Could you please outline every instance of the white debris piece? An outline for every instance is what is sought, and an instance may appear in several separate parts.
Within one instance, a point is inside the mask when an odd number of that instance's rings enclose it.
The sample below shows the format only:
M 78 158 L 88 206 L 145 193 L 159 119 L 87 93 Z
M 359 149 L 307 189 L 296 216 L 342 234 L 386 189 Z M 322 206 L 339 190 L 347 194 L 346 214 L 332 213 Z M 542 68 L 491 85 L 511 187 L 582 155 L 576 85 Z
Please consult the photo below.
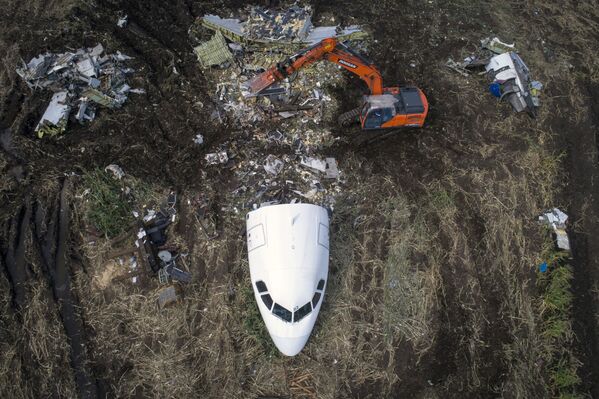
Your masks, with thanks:
M 570 245 L 568 237 L 566 230 L 566 222 L 569 216 L 557 208 L 553 208 L 552 210 L 545 213 L 539 216 L 539 221 L 544 223 L 551 227 L 556 235 L 556 243 L 558 248 L 569 251 L 570 249 Z
M 89 56 L 87 56 L 81 60 L 77 63 L 77 68 L 80 74 L 81 74 L 89 78 L 96 77 L 97 75 L 96 66 L 93 61 Z
M 118 180 L 122 179 L 123 178 L 125 174 L 121 167 L 115 164 L 110 164 L 104 169 L 106 172 L 110 172 L 112 173 L 114 178 Z
M 146 224 L 147 223 L 152 220 L 156 217 L 156 211 L 152 209 L 149 209 L 144 217 L 143 216 L 143 220 Z
M 193 140 L 194 143 L 200 145 L 204 143 L 204 138 L 202 134 L 197 134 Z
M 43 128 L 57 129 L 56 134 L 65 130 L 71 108 L 67 102 L 68 93 L 65 90 L 54 94 L 51 101 L 35 129 L 36 132 Z
M 226 151 L 220 151 L 222 152 L 214 153 L 210 153 L 205 155 L 205 160 L 207 161 L 208 165 L 225 164 L 228 162 L 228 156 Z
M 326 162 L 320 159 L 319 159 L 312 157 L 302 157 L 301 161 L 301 165 L 322 172 L 326 172 Z
M 126 15 L 124 15 L 118 19 L 117 24 L 118 27 L 120 28 L 124 28 L 127 26 L 128 20 L 128 15 L 124 14 Z
M 268 155 L 264 162 L 263 166 L 265 171 L 270 174 L 274 176 L 278 175 L 280 173 L 284 166 L 284 162 L 275 156 L 271 154 L 269 155 Z
M 497 54 L 501 54 L 505 52 L 516 51 L 515 45 L 514 43 L 510 44 L 503 42 L 497 37 L 491 38 L 489 37 L 481 40 L 481 47 L 489 50 Z
M 326 164 L 325 177 L 328 179 L 337 179 L 339 176 L 339 172 L 336 160 L 335 158 L 326 158 L 325 160 Z

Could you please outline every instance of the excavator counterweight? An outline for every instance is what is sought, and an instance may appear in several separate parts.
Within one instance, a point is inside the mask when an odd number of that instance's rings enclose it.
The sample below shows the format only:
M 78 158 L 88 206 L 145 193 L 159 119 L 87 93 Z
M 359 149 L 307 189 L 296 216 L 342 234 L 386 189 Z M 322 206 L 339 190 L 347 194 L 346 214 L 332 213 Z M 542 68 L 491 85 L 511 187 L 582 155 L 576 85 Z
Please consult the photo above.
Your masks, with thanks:
M 343 125 L 350 120 L 359 119 L 362 128 L 367 130 L 406 127 L 422 127 L 428 111 L 428 103 L 424 94 L 418 87 L 383 87 L 383 81 L 379 70 L 374 64 L 344 44 L 333 38 L 327 38 L 312 46 L 305 49 L 272 67 L 250 80 L 246 85 L 247 90 L 250 96 L 258 95 L 270 86 L 285 79 L 303 68 L 323 59 L 330 61 L 358 76 L 367 85 L 370 92 L 359 111 L 351 111 L 340 118 Z

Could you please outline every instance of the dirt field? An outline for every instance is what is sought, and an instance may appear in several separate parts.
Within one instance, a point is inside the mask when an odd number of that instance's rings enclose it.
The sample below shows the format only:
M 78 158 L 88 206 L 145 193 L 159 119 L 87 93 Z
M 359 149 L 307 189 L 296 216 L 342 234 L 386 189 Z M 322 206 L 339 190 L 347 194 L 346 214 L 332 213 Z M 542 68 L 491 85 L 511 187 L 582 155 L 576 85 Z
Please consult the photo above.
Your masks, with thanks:
M 244 212 L 233 212 L 238 177 L 230 169 L 205 166 L 204 155 L 238 138 L 252 137 L 253 130 L 211 120 L 215 85 L 212 74 L 200 71 L 187 31 L 197 16 L 238 14 L 244 2 L 73 0 L 39 1 L 1 0 L 0 49 L 4 55 L 0 70 L 0 310 L 0 397 L 313 398 L 485 398 L 599 397 L 599 225 L 597 132 L 599 124 L 599 9 L 593 0 L 557 2 L 382 1 L 312 2 L 315 23 L 361 24 L 370 33 L 369 52 L 389 85 L 401 81 L 423 88 L 432 106 L 425 127 L 364 145 L 355 144 L 358 128 L 342 129 L 326 118 L 324 123 L 336 139 L 321 145 L 321 154 L 336 157 L 345 178 L 331 218 L 331 260 L 325 301 L 309 343 L 296 358 L 279 355 L 262 324 L 251 291 L 244 233 Z M 106 256 L 115 247 L 89 216 L 94 203 L 84 191 L 98 182 L 88 176 L 114 162 L 126 171 L 136 206 L 156 206 L 171 189 L 179 193 L 178 218 L 169 235 L 186 258 L 193 282 L 183 287 L 183 300 L 162 311 L 156 306 L 159 284 L 156 277 L 141 276 L 138 284 L 112 280 L 113 265 Z M 33 131 L 52 94 L 31 91 L 14 71 L 21 58 L 28 60 L 45 50 L 58 52 L 98 44 L 134 57 L 132 86 L 145 88 L 147 95 L 131 96 L 122 110 L 104 111 L 88 126 L 71 123 L 64 137 L 37 139 Z M 545 84 L 538 118 L 515 113 L 488 93 L 483 76 L 464 77 L 444 67 L 447 58 L 462 59 L 491 34 L 514 43 L 536 79 Z M 556 205 L 570 215 L 571 258 L 554 251 L 550 232 L 537 223 L 537 215 Z M 341 112 L 351 109 L 364 88 L 344 74 L 342 85 L 330 90 Z M 193 215 L 197 196 L 208 197 L 219 237 L 209 240 Z M 127 29 L 115 26 L 118 12 L 129 14 Z M 198 132 L 206 137 L 203 147 L 191 141 Z M 540 262 L 549 262 L 548 273 L 537 272 Z

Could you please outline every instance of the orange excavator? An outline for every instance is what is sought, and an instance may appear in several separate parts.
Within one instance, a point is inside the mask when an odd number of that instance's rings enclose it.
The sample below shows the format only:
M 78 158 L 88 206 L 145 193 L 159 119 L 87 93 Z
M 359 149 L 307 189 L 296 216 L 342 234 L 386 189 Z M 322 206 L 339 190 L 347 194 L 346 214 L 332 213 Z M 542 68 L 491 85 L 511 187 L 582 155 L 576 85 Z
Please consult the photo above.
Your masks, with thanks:
M 370 95 L 364 96 L 364 103 L 361 107 L 341 115 L 338 120 L 343 126 L 359 119 L 362 129 L 368 130 L 407 127 L 422 127 L 428 111 L 428 102 L 424 94 L 419 88 L 406 86 L 398 87 L 383 87 L 382 77 L 377 67 L 343 43 L 338 41 L 334 38 L 326 38 L 320 42 L 290 57 L 251 79 L 246 86 L 251 96 L 256 96 L 272 85 L 287 78 L 292 79 L 299 70 L 320 60 L 325 59 L 338 65 L 355 74 L 366 83 L 370 91 Z

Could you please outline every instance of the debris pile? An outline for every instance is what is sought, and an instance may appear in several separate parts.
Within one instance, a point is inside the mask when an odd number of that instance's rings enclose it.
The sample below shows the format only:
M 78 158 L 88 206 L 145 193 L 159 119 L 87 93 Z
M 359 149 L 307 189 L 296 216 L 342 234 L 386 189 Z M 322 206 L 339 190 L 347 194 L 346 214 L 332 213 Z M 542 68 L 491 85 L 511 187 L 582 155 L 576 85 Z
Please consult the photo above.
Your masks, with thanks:
M 471 73 L 483 67 L 483 72 L 491 82 L 489 86 L 489 91 L 501 100 L 506 99 L 517 113 L 525 111 L 534 117 L 540 104 L 539 97 L 543 86 L 540 82 L 532 80 L 529 69 L 516 51 L 515 44 L 504 43 L 497 37 L 481 39 L 481 49 L 479 54 L 474 54 L 467 57 L 461 62 L 457 62 L 450 58 L 446 62 L 447 67 L 466 77 Z
M 290 40 L 305 39 L 311 26 L 311 10 L 310 6 L 302 7 L 294 5 L 292 7 L 278 11 L 270 10 L 257 6 L 251 7 L 249 17 L 242 27 L 242 32 L 246 34 L 249 38 L 258 39 L 266 39 L 275 41 L 282 40 Z
M 311 8 L 294 5 L 286 9 L 271 10 L 256 6 L 246 8 L 246 17 L 243 22 L 239 19 L 225 18 L 209 14 L 200 18 L 191 30 L 197 29 L 200 25 L 221 33 L 228 39 L 237 43 L 262 46 L 264 48 L 271 48 L 294 50 L 300 49 L 319 42 L 323 39 L 329 37 L 337 37 L 340 41 L 362 39 L 368 35 L 359 27 L 354 25 L 346 27 L 332 26 L 314 27 L 311 22 Z
M 48 89 L 55 92 L 52 99 L 35 130 L 40 138 L 46 135 L 55 135 L 63 133 L 66 129 L 71 111 L 77 109 L 75 117 L 81 124 L 95 119 L 97 105 L 112 108 L 118 108 L 126 101 L 129 92 L 144 93 L 142 89 L 132 89 L 127 83 L 127 76 L 135 71 L 122 65 L 127 61 L 133 59 L 117 51 L 116 54 L 106 54 L 102 45 L 98 44 L 94 47 L 60 54 L 50 53 L 41 54 L 15 70 L 32 89 Z
M 234 178 L 230 191 L 232 206 L 222 209 L 239 215 L 258 207 L 275 204 L 309 202 L 332 209 L 335 203 L 335 198 L 342 190 L 343 180 L 335 159 L 325 152 L 336 140 L 323 124 L 334 120 L 339 104 L 326 92 L 329 88 L 342 84 L 343 76 L 333 63 L 318 62 L 303 70 L 299 74 L 263 91 L 256 97 L 246 97 L 244 84 L 257 74 L 278 62 L 293 50 L 289 47 L 281 53 L 272 51 L 271 43 L 284 43 L 300 38 L 310 22 L 310 9 L 295 6 L 288 9 L 276 11 L 255 7 L 250 8 L 249 18 L 238 28 L 244 39 L 234 39 L 218 28 L 213 39 L 198 46 L 194 50 L 207 77 L 214 87 L 212 119 L 214 123 L 231 125 L 243 130 L 205 155 L 205 163 L 210 169 L 227 168 L 233 172 Z M 258 37 L 269 42 L 249 41 L 245 39 Z M 222 53 L 230 54 L 233 62 L 227 57 L 219 57 Z M 220 68 L 205 68 L 216 64 Z

